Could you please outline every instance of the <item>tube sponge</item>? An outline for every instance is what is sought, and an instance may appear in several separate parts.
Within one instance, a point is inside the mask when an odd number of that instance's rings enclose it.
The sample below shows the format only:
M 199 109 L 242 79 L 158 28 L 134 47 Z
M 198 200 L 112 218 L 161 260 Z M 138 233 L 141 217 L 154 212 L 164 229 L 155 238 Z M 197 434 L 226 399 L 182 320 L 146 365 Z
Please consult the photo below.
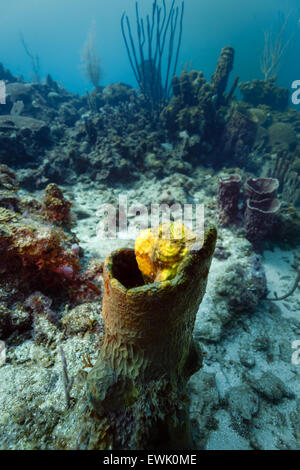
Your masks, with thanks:
M 179 241 L 173 240 L 175 244 L 172 251 L 172 240 L 167 240 L 167 245 L 159 245 L 160 239 L 152 238 L 150 232 L 144 233 L 145 248 L 140 236 L 136 245 L 137 259 L 134 250 L 123 249 L 113 252 L 106 260 L 103 273 L 105 285 L 103 303 L 103 315 L 105 330 L 98 359 L 87 379 L 88 390 L 87 394 L 93 416 L 98 422 L 94 427 L 96 435 L 89 440 L 97 443 L 97 448 L 107 449 L 107 442 L 114 448 L 150 449 L 165 446 L 171 448 L 188 448 L 192 446 L 189 422 L 189 406 L 186 389 L 187 380 L 202 366 L 202 355 L 199 345 L 193 340 L 193 330 L 197 311 L 205 293 L 209 270 L 216 242 L 217 233 L 215 227 L 206 229 L 203 246 L 197 241 L 190 247 L 190 232 L 182 230 L 183 237 Z M 138 266 L 138 258 L 143 272 L 155 279 L 166 275 L 169 279 L 146 283 Z M 151 271 L 150 265 L 165 267 L 171 250 L 172 262 L 166 271 Z M 158 227 L 154 232 L 158 235 L 163 227 Z M 158 253 L 161 264 L 155 263 Z

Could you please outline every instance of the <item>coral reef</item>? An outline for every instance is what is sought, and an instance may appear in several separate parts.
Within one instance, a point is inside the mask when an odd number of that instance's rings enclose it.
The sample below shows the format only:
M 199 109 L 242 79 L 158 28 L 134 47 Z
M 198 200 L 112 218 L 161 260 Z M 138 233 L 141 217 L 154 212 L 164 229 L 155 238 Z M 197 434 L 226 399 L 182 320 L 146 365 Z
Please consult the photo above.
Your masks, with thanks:
M 218 145 L 219 141 L 218 137 L 224 128 L 225 117 L 227 109 L 228 99 L 224 95 L 229 76 L 233 66 L 234 54 L 234 50 L 229 47 L 225 47 L 221 52 L 217 67 L 210 83 L 205 80 L 202 72 L 192 71 L 189 73 L 183 71 L 179 77 L 174 76 L 172 82 L 173 92 L 173 96 L 169 104 L 163 108 L 160 117 L 162 125 L 167 129 L 168 133 L 173 139 L 177 137 L 179 133 L 184 131 L 191 137 L 197 138 L 195 142 L 194 148 L 190 149 L 191 158 L 195 155 L 194 160 L 201 158 L 201 154 L 204 156 L 211 155 Z
M 15 82 L 17 81 L 16 77 L 13 76 L 10 71 L 4 68 L 3 64 L 0 63 L 0 80 L 4 80 L 6 82 Z
M 217 66 L 216 70 L 211 80 L 212 89 L 217 96 L 217 105 L 223 104 L 224 100 L 224 94 L 226 90 L 228 82 L 229 76 L 233 68 L 235 50 L 231 47 L 226 47 L 222 49 Z
M 174 76 L 172 81 L 173 91 L 173 96 L 169 104 L 163 108 L 160 118 L 164 127 L 173 135 L 180 131 L 186 131 L 190 134 L 198 134 L 204 140 L 209 134 L 209 125 L 216 125 L 217 117 L 213 99 L 214 93 L 210 84 L 206 82 L 202 72 L 192 71 L 190 73 L 184 72 L 178 77 Z
M 63 89 L 49 76 L 45 84 L 31 84 L 13 81 L 7 85 L 7 104 L 1 107 L 3 122 L 0 133 L 1 150 L 0 161 L 18 168 L 21 184 L 31 190 L 35 188 L 43 189 L 50 183 L 62 184 L 79 181 L 86 182 L 92 180 L 95 184 L 120 181 L 127 183 L 138 179 L 141 171 L 148 171 L 160 177 L 167 176 L 173 171 L 191 175 L 194 167 L 203 164 L 242 166 L 251 166 L 253 149 L 270 152 L 274 149 L 292 148 L 297 134 L 296 115 L 287 122 L 283 112 L 273 117 L 268 108 L 254 108 L 244 103 L 238 106 L 232 102 L 233 89 L 226 95 L 224 87 L 228 79 L 234 55 L 232 48 L 223 48 L 212 82 L 207 82 L 200 71 L 184 72 L 178 77 L 173 77 L 173 96 L 169 104 L 163 108 L 159 120 L 153 121 L 144 98 L 131 87 L 121 83 L 111 84 L 106 87 L 99 87 L 87 95 L 80 97 L 72 95 Z M 279 134 L 271 128 L 278 125 L 286 128 L 278 141 Z M 257 114 L 266 116 L 257 122 Z M 26 160 L 26 169 L 21 167 Z M 18 126 L 22 123 L 22 131 Z
M 245 82 L 239 83 L 239 87 L 245 101 L 249 103 L 254 106 L 263 105 L 263 104 L 271 107 L 272 109 L 280 111 L 284 111 L 287 107 L 289 103 L 289 92 L 287 89 L 276 86 L 275 83 L 276 79 L 272 78 L 266 80 L 258 80 L 256 79 L 251 82 Z
M 233 63 L 234 51 L 229 46 L 222 50 L 214 75 L 210 82 L 206 81 L 202 73 L 197 71 L 184 72 L 178 77 L 174 76 L 172 80 L 173 95 L 169 103 L 161 110 L 160 119 L 153 119 L 144 96 L 126 84 L 117 83 L 96 89 L 84 96 L 73 95 L 62 88 L 48 75 L 45 83 L 27 83 L 14 79 L 7 83 L 7 104 L 0 107 L 0 162 L 17 168 L 22 186 L 30 190 L 43 189 L 49 184 L 72 184 L 78 182 L 97 184 L 137 181 L 142 170 L 159 177 L 164 177 L 175 171 L 191 176 L 194 168 L 202 164 L 220 167 L 226 165 L 255 168 L 255 160 L 280 149 L 293 149 L 300 125 L 297 113 L 289 108 L 283 112 L 275 111 L 270 105 L 260 104 L 236 103 L 233 99 L 237 78 L 230 91 L 226 95 L 226 86 Z
M 0 164 L 0 207 L 7 209 L 12 209 L 16 210 L 18 207 L 19 201 L 17 197 L 18 184 L 15 173 L 6 165 Z
M 182 36 L 184 9 L 184 2 L 182 1 L 180 7 L 176 5 L 175 0 L 168 6 L 164 0 L 163 5 L 164 12 L 162 22 L 161 15 L 162 7 L 154 0 L 152 6 L 152 15 L 148 14 L 146 18 L 140 18 L 139 5 L 136 1 L 136 16 L 135 20 L 138 34 L 136 39 L 132 34 L 129 18 L 124 11 L 121 20 L 121 29 L 124 42 L 130 65 L 140 89 L 147 103 L 156 116 L 159 111 L 163 103 L 168 100 L 171 94 L 171 86 L 170 79 L 175 75 L 177 67 Z M 147 33 L 145 36 L 144 26 L 147 22 Z
M 278 218 L 279 222 L 276 226 L 276 228 L 271 235 L 271 239 L 275 241 L 278 244 L 282 244 L 288 246 L 298 246 L 300 239 L 300 215 L 299 211 L 293 205 L 283 202 L 281 205 L 280 210 L 278 214 Z
M 279 180 L 280 184 L 282 200 L 295 206 L 297 206 L 300 202 L 300 160 L 298 156 L 298 146 L 292 154 L 287 152 L 278 152 L 275 157 L 265 169 L 265 172 L 268 177 L 276 178 Z
M 281 151 L 293 151 L 297 143 L 297 137 L 293 127 L 290 123 L 276 122 L 270 126 L 268 130 L 268 135 L 269 143 L 274 150 Z
M 24 162 L 34 160 L 37 152 L 43 147 L 47 147 L 48 144 L 49 128 L 44 121 L 24 116 L 2 115 L 0 118 L 0 162 L 5 163 L 14 164 L 18 166 L 24 165 Z M 20 154 L 23 158 L 20 162 Z
M 46 187 L 45 191 L 45 195 L 43 203 L 43 206 L 48 220 L 57 222 L 61 224 L 70 224 L 70 211 L 71 203 L 65 199 L 61 190 L 56 184 L 52 183 Z
M 46 224 L 31 217 L 24 219 L 21 214 L 5 209 L 1 209 L 0 213 L 1 227 L 1 243 L 2 247 L 1 254 L 2 261 L 5 267 L 4 270 L 7 274 L 18 269 L 26 271 L 32 283 L 37 282 L 44 283 L 49 288 L 51 284 L 62 285 L 69 280 L 78 274 L 80 267 L 78 258 L 71 248 L 73 240 L 69 239 L 60 229 Z
M 54 185 L 50 186 L 45 196 L 46 214 L 40 204 L 32 198 L 20 199 L 17 194 L 16 175 L 7 167 L 3 164 L 0 169 L 1 194 L 0 203 L 0 247 L 1 269 L 0 277 L 2 281 L 6 281 L 18 273 L 19 288 L 26 293 L 36 289 L 46 293 L 55 292 L 57 296 L 66 295 L 74 300 L 82 295 L 90 293 L 99 293 L 99 289 L 90 281 L 80 274 L 81 267 L 79 259 L 79 248 L 76 238 L 70 233 L 65 233 L 60 226 L 49 223 L 49 218 L 59 223 L 69 221 L 69 213 L 70 203 L 64 199 L 61 190 Z
M 257 129 L 256 123 L 252 120 L 250 115 L 239 109 L 234 109 L 222 132 L 219 145 L 215 153 L 215 160 L 218 165 L 228 164 L 232 166 L 242 167 L 247 166 L 249 154 L 255 141 Z

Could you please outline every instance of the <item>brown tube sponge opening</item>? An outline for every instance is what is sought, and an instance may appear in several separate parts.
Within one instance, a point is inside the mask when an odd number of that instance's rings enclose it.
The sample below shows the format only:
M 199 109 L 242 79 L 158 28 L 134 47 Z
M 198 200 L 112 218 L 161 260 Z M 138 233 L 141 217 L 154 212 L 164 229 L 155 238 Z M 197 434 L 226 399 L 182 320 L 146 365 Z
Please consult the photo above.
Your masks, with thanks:
M 134 251 L 132 250 L 120 250 L 112 254 L 112 273 L 113 277 L 119 281 L 126 289 L 129 289 L 144 285 L 143 277 L 138 267 Z
M 245 199 L 251 198 L 249 199 L 259 200 L 268 198 L 272 198 L 276 197 L 277 191 L 279 187 L 279 183 L 278 179 L 274 178 L 249 178 L 245 184 Z

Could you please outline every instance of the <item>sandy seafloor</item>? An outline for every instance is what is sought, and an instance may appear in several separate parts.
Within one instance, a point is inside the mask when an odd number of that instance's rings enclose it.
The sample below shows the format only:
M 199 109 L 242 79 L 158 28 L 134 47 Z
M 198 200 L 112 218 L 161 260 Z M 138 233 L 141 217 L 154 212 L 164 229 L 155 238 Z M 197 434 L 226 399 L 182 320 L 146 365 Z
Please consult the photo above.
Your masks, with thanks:
M 225 274 L 226 267 L 237 262 L 243 263 L 252 252 L 250 244 L 240 233 L 220 228 L 218 243 L 228 255 L 227 259 L 214 258 L 211 269 L 206 294 L 198 312 L 195 329 L 195 334 L 205 352 L 204 366 L 190 379 L 191 411 L 196 448 L 212 450 L 236 449 L 300 449 L 300 365 L 292 364 L 292 343 L 300 338 L 300 303 L 299 286 L 294 294 L 284 301 L 277 302 L 261 301 L 255 311 L 220 317 L 215 313 L 214 302 L 216 279 Z M 93 332 L 74 335 L 64 339 L 58 329 L 53 329 L 48 343 L 36 344 L 33 338 L 8 347 L 6 364 L 0 367 L 0 449 L 75 449 L 82 424 L 80 420 L 86 373 L 83 362 L 83 355 L 88 353 L 93 363 L 97 357 L 97 338 Z M 73 230 L 78 237 L 86 258 L 96 256 L 103 259 L 113 250 L 122 246 L 133 246 L 134 241 L 120 240 L 99 240 L 96 235 L 97 218 L 96 210 L 102 202 L 115 202 L 121 190 L 90 189 L 85 185 L 80 184 L 73 187 L 66 187 L 64 193 L 73 203 L 73 210 L 77 217 Z M 293 284 L 297 272 L 291 267 L 296 250 L 286 250 L 276 247 L 263 253 L 263 261 L 269 290 L 280 295 L 287 292 Z M 129 201 L 149 202 L 158 200 L 165 186 L 160 182 L 146 180 L 127 193 Z M 70 376 L 75 378 L 71 394 L 75 403 L 68 411 L 65 401 L 61 359 L 58 347 L 59 340 L 63 346 Z M 94 305 L 97 321 L 101 322 L 101 305 Z M 200 190 L 193 195 L 195 201 L 205 199 L 204 194 Z M 178 186 L 174 191 L 181 192 Z

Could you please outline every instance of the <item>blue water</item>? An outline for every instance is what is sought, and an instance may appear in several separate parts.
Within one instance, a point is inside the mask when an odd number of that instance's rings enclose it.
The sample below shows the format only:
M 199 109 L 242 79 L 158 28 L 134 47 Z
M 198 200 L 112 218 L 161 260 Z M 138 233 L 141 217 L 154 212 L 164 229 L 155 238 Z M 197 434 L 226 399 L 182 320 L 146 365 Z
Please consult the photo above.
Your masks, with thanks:
M 120 19 L 124 9 L 134 22 L 134 14 L 135 0 L 1 0 L 0 23 L 0 61 L 16 75 L 22 75 L 28 80 L 31 76 L 31 64 L 23 49 L 20 39 L 21 31 L 31 52 L 40 57 L 42 78 L 49 72 L 61 84 L 72 92 L 85 93 L 91 86 L 84 76 L 80 67 L 80 52 L 93 20 L 95 21 L 98 47 L 102 60 L 103 75 L 101 85 L 121 81 L 135 86 L 134 78 L 126 55 L 120 28 Z M 239 75 L 242 80 L 250 80 L 254 78 L 262 78 L 259 65 L 264 38 L 263 32 L 276 23 L 279 11 L 290 15 L 288 34 L 294 35 L 278 75 L 278 84 L 289 87 L 292 81 L 300 78 L 300 9 L 299 0 L 185 0 L 184 29 L 178 71 L 181 63 L 192 62 L 192 67 L 201 70 L 209 78 L 214 70 L 221 48 L 227 45 L 234 47 L 236 51 L 235 69 L 232 76 Z M 140 0 L 141 13 L 151 11 L 152 0 Z

